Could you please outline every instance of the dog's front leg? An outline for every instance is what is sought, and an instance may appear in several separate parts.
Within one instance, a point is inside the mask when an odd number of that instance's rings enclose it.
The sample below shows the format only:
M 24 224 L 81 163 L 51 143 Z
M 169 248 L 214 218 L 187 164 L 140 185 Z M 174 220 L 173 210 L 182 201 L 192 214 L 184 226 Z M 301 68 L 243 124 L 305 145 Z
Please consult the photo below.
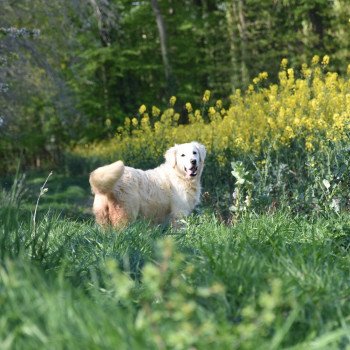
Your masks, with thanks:
M 170 222 L 172 227 L 176 229 L 183 227 L 183 222 L 181 222 L 181 219 L 183 219 L 187 217 L 190 213 L 191 212 L 189 209 L 179 208 L 173 208 L 170 217 Z

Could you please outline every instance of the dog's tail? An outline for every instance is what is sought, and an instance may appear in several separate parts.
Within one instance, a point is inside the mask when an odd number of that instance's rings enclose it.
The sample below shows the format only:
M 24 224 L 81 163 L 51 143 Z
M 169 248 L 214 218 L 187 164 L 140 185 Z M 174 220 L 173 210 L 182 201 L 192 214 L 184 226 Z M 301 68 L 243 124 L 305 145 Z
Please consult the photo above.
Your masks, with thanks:
M 100 193 L 107 194 L 112 192 L 115 184 L 121 177 L 123 175 L 125 167 L 123 161 L 117 161 L 117 162 L 104 166 L 98 168 L 91 173 L 89 181 L 91 186 L 94 193 Z

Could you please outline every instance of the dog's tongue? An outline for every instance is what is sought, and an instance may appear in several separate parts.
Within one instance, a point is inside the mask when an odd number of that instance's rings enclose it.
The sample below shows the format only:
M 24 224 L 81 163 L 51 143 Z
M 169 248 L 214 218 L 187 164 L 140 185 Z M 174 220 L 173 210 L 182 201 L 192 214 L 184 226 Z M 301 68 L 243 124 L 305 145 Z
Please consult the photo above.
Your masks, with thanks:
M 198 167 L 194 166 L 188 169 L 186 169 L 187 175 L 191 177 L 196 176 L 197 174 L 197 168 Z

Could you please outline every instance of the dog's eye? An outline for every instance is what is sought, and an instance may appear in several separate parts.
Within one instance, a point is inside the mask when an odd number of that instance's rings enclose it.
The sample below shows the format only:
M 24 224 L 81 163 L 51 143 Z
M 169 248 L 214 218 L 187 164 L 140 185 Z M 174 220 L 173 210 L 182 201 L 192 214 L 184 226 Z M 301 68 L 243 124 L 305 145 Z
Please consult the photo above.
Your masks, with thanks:
M 181 157 L 185 157 L 185 154 L 181 154 Z
M 196 155 L 198 153 L 195 151 L 193 151 L 193 154 Z

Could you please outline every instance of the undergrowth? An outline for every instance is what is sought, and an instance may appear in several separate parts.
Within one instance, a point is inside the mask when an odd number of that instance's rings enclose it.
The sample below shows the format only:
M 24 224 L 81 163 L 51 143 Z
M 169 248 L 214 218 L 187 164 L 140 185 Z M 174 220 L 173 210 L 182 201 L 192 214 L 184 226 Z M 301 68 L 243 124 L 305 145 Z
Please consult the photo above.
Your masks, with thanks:
M 315 56 L 309 65 L 304 63 L 299 70 L 289 67 L 286 59 L 282 60 L 278 84 L 268 83 L 268 75 L 265 71 L 257 76 L 246 91 L 237 90 L 230 96 L 221 100 L 212 100 L 210 91 L 205 91 L 200 106 L 188 102 L 181 105 L 174 96 L 170 98 L 168 108 L 161 110 L 155 106 L 142 105 L 134 115 L 126 118 L 123 126 L 115 126 L 116 133 L 113 139 L 98 143 L 77 145 L 66 157 L 66 170 L 71 173 L 91 172 L 96 166 L 121 159 L 129 166 L 147 169 L 157 166 L 162 162 L 164 151 L 175 144 L 197 140 L 207 147 L 207 156 L 202 180 L 207 202 L 225 219 L 240 216 L 242 211 L 266 212 L 287 207 L 295 212 L 311 213 L 329 211 L 337 212 L 349 208 L 350 201 L 348 187 L 350 176 L 349 166 L 350 66 L 347 75 L 341 76 L 337 73 L 328 71 L 329 56 L 320 57 Z M 238 189 L 239 181 L 245 181 L 244 186 Z M 240 178 L 232 176 L 231 170 Z
M 68 348 L 143 349 L 147 348 L 168 349 L 225 349 L 344 349 L 350 346 L 349 259 L 350 237 L 350 218 L 344 214 L 308 217 L 292 214 L 286 210 L 270 214 L 241 216 L 234 225 L 226 226 L 211 213 L 190 216 L 178 230 L 155 227 L 143 222 L 138 222 L 119 232 L 99 229 L 91 220 L 76 221 L 48 212 L 38 216 L 34 226 L 33 215 L 22 216 L 20 192 L 19 185 L 10 192 L 2 192 L 0 206 L 0 349 Z

